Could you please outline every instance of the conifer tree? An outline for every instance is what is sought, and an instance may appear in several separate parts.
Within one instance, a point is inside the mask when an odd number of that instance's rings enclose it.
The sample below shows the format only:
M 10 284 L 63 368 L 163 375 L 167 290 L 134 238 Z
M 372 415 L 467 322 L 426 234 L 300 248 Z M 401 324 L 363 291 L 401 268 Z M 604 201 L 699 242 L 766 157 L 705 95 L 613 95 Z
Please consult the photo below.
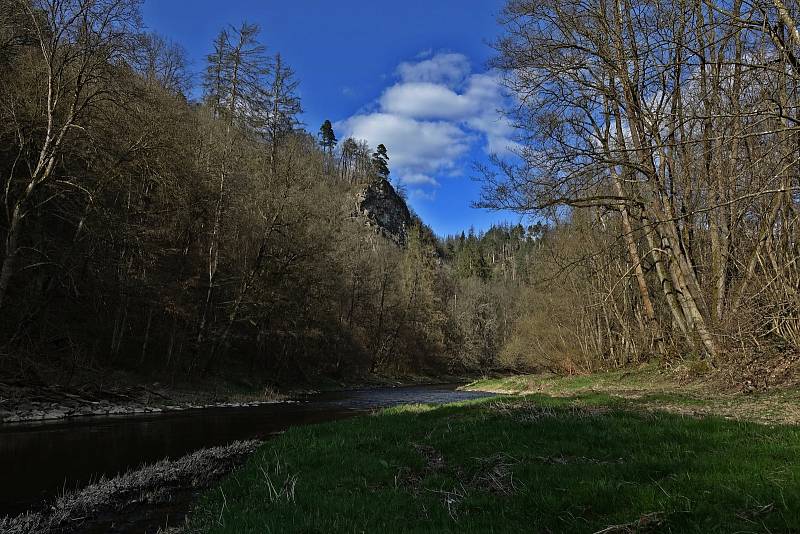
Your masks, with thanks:
M 320 144 L 327 153 L 332 156 L 333 150 L 338 142 L 336 137 L 330 120 L 325 120 L 320 129 L 319 138 L 320 136 Z
M 372 164 L 379 177 L 388 181 L 388 177 L 390 173 L 388 165 L 389 157 L 385 145 L 379 144 L 372 156 Z

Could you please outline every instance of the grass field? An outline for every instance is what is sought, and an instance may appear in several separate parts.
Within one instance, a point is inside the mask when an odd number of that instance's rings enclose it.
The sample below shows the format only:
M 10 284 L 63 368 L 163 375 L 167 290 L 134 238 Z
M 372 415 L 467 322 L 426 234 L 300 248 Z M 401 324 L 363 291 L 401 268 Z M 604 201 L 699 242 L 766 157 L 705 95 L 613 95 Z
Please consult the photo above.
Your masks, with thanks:
M 440 407 L 411 405 L 345 421 L 293 429 L 259 449 L 246 465 L 201 498 L 192 516 L 191 530 L 214 532 L 392 533 L 399 532 L 800 532 L 800 426 L 778 424 L 767 425 L 712 416 L 697 417 L 654 410 L 652 397 L 625 397 L 591 391 L 569 394 L 562 389 L 558 397 L 543 394 L 485 399 Z M 692 407 L 704 401 L 674 393 L 664 401 Z

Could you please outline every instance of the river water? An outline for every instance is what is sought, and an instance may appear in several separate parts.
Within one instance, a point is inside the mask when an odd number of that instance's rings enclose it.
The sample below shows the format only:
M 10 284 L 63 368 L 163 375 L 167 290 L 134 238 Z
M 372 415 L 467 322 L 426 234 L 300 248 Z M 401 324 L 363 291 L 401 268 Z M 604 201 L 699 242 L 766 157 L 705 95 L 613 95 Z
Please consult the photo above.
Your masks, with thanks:
M 103 416 L 34 424 L 0 424 L 0 516 L 17 514 L 39 506 L 64 490 L 80 488 L 103 475 L 112 476 L 164 458 L 177 458 L 199 449 L 247 439 L 266 439 L 291 427 L 340 419 L 372 411 L 379 408 L 411 403 L 428 403 L 437 404 L 481 397 L 483 393 L 457 391 L 455 385 L 439 385 L 355 390 L 309 395 L 295 401 L 240 408 L 213 408 L 135 416 Z

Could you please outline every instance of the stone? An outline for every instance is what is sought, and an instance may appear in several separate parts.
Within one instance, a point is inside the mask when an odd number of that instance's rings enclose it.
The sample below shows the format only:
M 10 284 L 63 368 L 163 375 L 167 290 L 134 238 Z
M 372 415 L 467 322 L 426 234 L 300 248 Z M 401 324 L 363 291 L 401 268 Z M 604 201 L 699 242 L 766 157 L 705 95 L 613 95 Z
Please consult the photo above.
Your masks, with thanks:
M 379 179 L 364 187 L 356 196 L 356 204 L 355 217 L 363 220 L 365 224 L 397 245 L 401 247 L 405 246 L 408 234 L 408 230 L 412 221 L 411 214 L 405 201 L 388 181 L 384 179 Z

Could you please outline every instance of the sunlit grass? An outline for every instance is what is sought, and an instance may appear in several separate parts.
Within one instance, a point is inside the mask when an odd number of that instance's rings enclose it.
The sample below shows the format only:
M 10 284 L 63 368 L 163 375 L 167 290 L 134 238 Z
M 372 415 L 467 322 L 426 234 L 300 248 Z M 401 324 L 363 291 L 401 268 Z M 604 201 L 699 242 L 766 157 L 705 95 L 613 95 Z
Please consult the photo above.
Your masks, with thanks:
M 587 393 L 571 397 L 532 396 L 491 398 L 435 408 L 415 405 L 346 421 L 293 429 L 261 448 L 245 467 L 203 497 L 193 517 L 193 526 L 209 532 L 595 532 L 614 527 L 606 532 L 662 531 L 671 532 L 786 532 L 800 529 L 800 426 L 767 426 L 712 417 L 698 418 L 637 409 L 636 401 L 602 393 Z M 290 485 L 293 499 L 274 499 L 275 492 Z
M 680 380 L 673 374 L 654 365 L 649 365 L 634 369 L 626 369 L 575 376 L 521 375 L 477 380 L 462 389 L 518 395 L 527 395 L 541 393 L 554 396 L 572 396 L 598 393 L 617 400 L 621 406 L 627 403 L 640 408 L 658 409 L 688 415 L 716 415 L 727 418 L 772 424 L 800 424 L 800 389 L 796 388 L 749 392 L 734 388 L 720 388 L 720 384 L 703 380 Z

